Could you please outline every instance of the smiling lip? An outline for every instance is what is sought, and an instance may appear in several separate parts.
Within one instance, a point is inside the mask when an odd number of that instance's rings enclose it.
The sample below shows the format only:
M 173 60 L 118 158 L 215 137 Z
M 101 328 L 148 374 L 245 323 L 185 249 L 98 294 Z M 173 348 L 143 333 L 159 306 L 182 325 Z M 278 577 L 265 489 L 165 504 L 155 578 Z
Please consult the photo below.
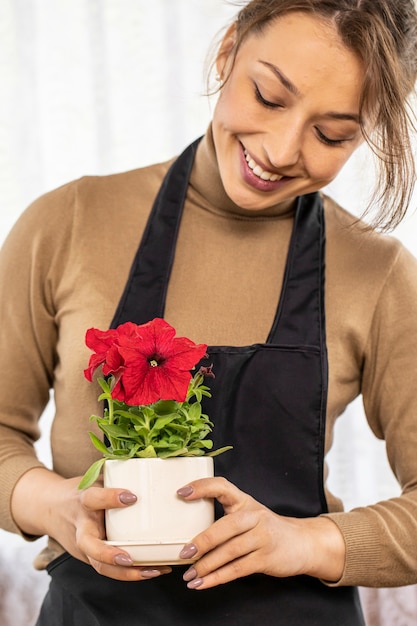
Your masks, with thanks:
M 245 182 L 252 187 L 258 190 L 265 192 L 275 191 L 292 178 L 290 177 L 281 176 L 267 170 L 263 169 L 261 165 L 254 161 L 242 144 L 241 145 L 240 167 L 242 176 Z

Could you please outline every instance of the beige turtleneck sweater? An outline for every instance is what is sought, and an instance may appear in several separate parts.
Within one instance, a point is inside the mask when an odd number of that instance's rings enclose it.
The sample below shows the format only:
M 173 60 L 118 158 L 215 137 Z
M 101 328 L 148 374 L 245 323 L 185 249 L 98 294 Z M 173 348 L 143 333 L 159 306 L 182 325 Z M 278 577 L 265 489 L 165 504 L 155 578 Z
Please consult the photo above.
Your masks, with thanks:
M 87 435 L 90 414 L 100 411 L 96 400 L 98 389 L 82 377 L 90 353 L 83 343 L 86 328 L 108 328 L 122 292 L 153 201 L 170 163 L 164 163 L 122 174 L 81 179 L 43 196 L 21 216 L 3 247 L 0 258 L 0 365 L 1 379 L 0 426 L 0 525 L 11 532 L 19 532 L 10 514 L 10 499 L 15 483 L 26 470 L 39 465 L 32 446 L 39 434 L 38 421 L 52 387 L 55 392 L 56 413 L 51 435 L 54 470 L 65 477 L 80 476 L 98 455 Z M 335 420 L 358 394 L 362 393 L 369 423 L 376 436 L 386 438 L 389 461 L 404 491 L 401 497 L 344 513 L 340 501 L 328 493 L 329 514 L 344 534 L 347 549 L 345 571 L 339 583 L 375 586 L 403 585 L 417 582 L 417 394 L 417 262 L 395 239 L 364 230 L 352 216 L 324 197 L 327 233 L 326 264 L 326 316 L 329 368 L 326 452 L 330 449 Z M 180 334 L 208 344 L 243 345 L 266 341 L 277 306 L 292 224 L 292 213 L 281 214 L 278 206 L 260 212 L 244 211 L 231 202 L 221 185 L 210 131 L 198 148 L 182 219 L 164 316 Z M 35 564 L 42 567 L 62 550 L 53 540 Z

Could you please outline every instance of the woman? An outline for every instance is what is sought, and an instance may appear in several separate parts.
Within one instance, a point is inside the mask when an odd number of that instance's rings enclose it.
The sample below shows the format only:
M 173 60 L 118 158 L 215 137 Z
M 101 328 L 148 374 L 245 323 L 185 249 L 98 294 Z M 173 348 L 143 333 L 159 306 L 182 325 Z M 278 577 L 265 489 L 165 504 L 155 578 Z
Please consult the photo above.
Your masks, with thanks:
M 417 263 L 394 239 L 375 233 L 317 191 L 331 181 L 365 138 L 381 160 L 379 224 L 395 225 L 405 212 L 414 176 L 407 129 L 406 98 L 413 88 L 417 67 L 417 18 L 411 1 L 254 0 L 244 7 L 225 35 L 216 58 L 220 94 L 208 133 L 174 161 L 110 177 L 81 179 L 43 197 L 18 222 L 2 251 L 1 287 L 3 383 L 1 425 L 2 527 L 29 536 L 49 535 L 49 548 L 38 557 L 37 567 L 47 567 L 53 579 L 37 624 L 240 624 L 355 625 L 364 623 L 354 585 L 384 586 L 417 583 L 414 543 L 417 514 L 414 396 L 414 349 L 417 342 Z M 179 486 L 178 494 L 187 500 L 214 497 L 225 511 L 215 524 L 182 549 L 182 558 L 198 557 L 191 568 L 135 567 L 126 552 L 104 543 L 103 509 L 128 506 L 141 495 L 97 486 L 77 492 L 79 477 L 95 458 L 86 435 L 89 413 L 96 411 L 96 392 L 80 376 L 88 357 L 83 346 L 84 330 L 129 320 L 139 323 L 163 315 L 181 334 L 207 344 L 217 372 L 210 409 L 218 442 L 233 442 L 233 452 L 218 457 L 216 478 Z M 376 435 L 386 438 L 389 458 L 403 489 L 402 497 L 347 513 L 323 485 L 323 465 L 335 420 L 358 394 L 362 392 L 368 420 Z M 44 469 L 34 456 L 32 444 L 37 435 L 37 421 L 53 385 L 57 410 L 52 435 L 54 472 Z M 133 260 L 135 267 L 151 267 L 145 277 L 129 272 Z M 152 226 L 141 242 L 147 221 Z

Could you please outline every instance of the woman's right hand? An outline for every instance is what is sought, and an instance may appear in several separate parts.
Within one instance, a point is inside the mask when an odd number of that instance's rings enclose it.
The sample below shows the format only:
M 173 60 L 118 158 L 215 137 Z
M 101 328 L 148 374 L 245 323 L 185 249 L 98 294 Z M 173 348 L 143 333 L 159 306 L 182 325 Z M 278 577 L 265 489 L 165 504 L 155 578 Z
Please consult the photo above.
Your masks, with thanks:
M 122 489 L 106 488 L 94 486 L 82 491 L 77 488 L 82 477 L 65 479 L 47 469 L 38 467 L 30 470 L 21 477 L 15 487 L 11 501 L 12 514 L 17 525 L 26 535 L 47 535 L 54 538 L 66 551 L 76 558 L 89 564 L 99 573 L 107 577 L 123 581 L 134 581 L 150 579 L 170 572 L 171 568 L 167 566 L 134 566 L 127 552 L 115 546 L 105 544 L 104 510 L 115 508 L 123 508 L 136 502 L 136 496 L 130 492 Z

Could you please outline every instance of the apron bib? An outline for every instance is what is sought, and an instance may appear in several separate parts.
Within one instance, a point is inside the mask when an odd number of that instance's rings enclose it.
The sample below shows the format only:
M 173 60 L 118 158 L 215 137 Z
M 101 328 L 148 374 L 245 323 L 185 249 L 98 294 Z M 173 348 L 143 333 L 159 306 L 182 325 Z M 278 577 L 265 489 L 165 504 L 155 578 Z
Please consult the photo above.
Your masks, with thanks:
M 210 381 L 212 398 L 203 400 L 203 409 L 214 423 L 214 447 L 231 444 L 234 449 L 215 458 L 215 474 L 223 476 L 278 514 L 310 518 L 327 512 L 323 481 L 325 418 L 327 395 L 327 355 L 325 335 L 324 290 L 324 259 L 325 233 L 323 207 L 318 193 L 298 198 L 281 295 L 275 318 L 266 343 L 242 347 L 210 346 L 207 350 L 217 378 Z M 52 580 L 38 625 L 158 626 L 165 624 L 176 626 L 214 626 L 222 623 L 238 626 L 252 626 L 257 623 L 270 626 L 364 626 L 357 590 L 351 587 L 329 588 L 313 577 L 301 576 L 282 579 L 256 574 L 206 591 L 189 591 L 181 577 L 187 567 L 175 566 L 172 574 L 139 583 L 125 583 L 102 577 L 87 565 L 64 553 L 48 567 Z M 156 199 L 125 289 L 111 326 L 130 321 L 140 324 L 164 315 L 166 296 L 187 187 L 197 145 L 197 140 L 174 163 L 166 176 Z M 219 506 L 216 515 L 223 515 Z

